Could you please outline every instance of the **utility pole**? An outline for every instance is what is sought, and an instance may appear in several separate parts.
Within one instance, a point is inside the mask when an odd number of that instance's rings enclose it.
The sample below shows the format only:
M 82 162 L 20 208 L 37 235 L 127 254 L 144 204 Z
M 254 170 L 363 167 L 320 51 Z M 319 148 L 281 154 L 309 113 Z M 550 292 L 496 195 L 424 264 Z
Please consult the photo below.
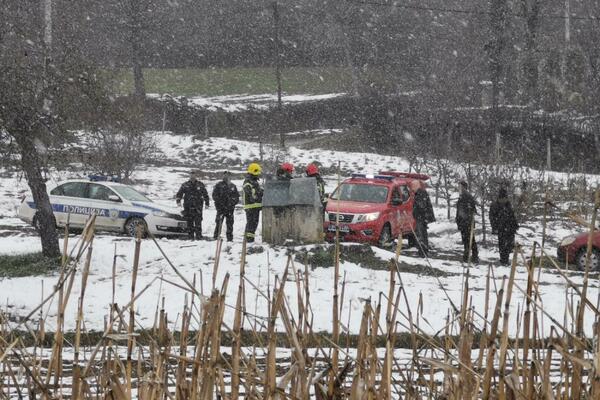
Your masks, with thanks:
M 278 103 L 278 108 L 281 109 L 282 105 L 282 91 L 281 74 L 280 51 L 280 42 L 279 37 L 280 23 L 280 19 L 278 7 L 278 3 L 274 0 L 273 5 L 274 31 L 275 58 L 276 70 L 277 93 Z
M 280 18 L 277 0 L 272 3 L 273 10 L 274 28 L 274 36 L 275 62 L 276 72 L 277 94 L 277 106 L 278 114 L 277 112 L 278 127 L 280 130 L 280 144 L 283 149 L 285 146 L 285 138 L 284 134 L 281 130 L 281 126 L 280 122 L 282 117 L 281 110 L 282 112 L 282 93 L 281 70 L 280 43 L 279 37 L 280 23 Z
M 52 0 L 43 0 L 42 10 L 43 14 L 44 26 L 44 43 L 48 50 L 52 45 Z
M 52 0 L 43 0 L 42 5 L 42 11 L 44 24 L 43 29 L 44 54 L 43 67 L 45 77 L 49 76 L 48 75 L 47 71 L 50 66 L 52 58 L 52 35 L 53 31 L 52 22 Z M 45 97 L 43 105 L 45 111 L 50 114 L 52 106 L 52 101 L 49 97 Z
M 570 0 L 565 0 L 564 16 L 565 21 L 564 42 L 564 47 L 562 60 L 561 67 L 561 72 L 563 80 L 563 83 L 566 87 L 568 79 L 567 76 L 567 62 L 568 52 L 570 48 L 570 41 L 571 37 L 570 32 L 571 28 L 570 13 Z

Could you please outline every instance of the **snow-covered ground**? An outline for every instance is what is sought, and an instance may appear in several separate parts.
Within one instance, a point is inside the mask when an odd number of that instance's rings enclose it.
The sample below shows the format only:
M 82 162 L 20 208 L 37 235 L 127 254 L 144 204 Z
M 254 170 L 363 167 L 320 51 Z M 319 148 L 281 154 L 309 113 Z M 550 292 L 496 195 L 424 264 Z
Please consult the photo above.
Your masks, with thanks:
M 238 112 L 250 109 L 267 109 L 276 106 L 278 101 L 277 95 L 273 94 L 263 94 L 255 95 L 244 94 L 240 95 L 232 95 L 208 97 L 197 96 L 195 97 L 177 97 L 176 100 L 197 107 L 213 111 Z M 282 94 L 282 104 L 295 104 L 305 102 L 313 102 L 342 96 L 346 93 L 331 93 L 329 94 L 310 95 L 308 94 L 298 94 L 296 95 Z M 149 94 L 148 98 L 165 99 L 164 97 L 158 94 Z
M 173 205 L 175 193 L 191 168 L 200 168 L 205 174 L 209 193 L 218 179 L 218 172 L 227 169 L 239 174 L 233 182 L 240 188 L 243 169 L 251 161 L 264 159 L 289 161 L 300 167 L 317 160 L 329 171 L 335 171 L 339 163 L 342 171 L 356 171 L 375 173 L 381 170 L 407 170 L 408 162 L 401 157 L 322 150 L 307 150 L 291 147 L 285 154 L 268 145 L 220 138 L 202 139 L 167 134 L 158 138 L 158 147 L 164 155 L 160 166 L 143 165 L 135 174 L 136 186 L 158 202 Z M 430 238 L 433 250 L 429 261 L 415 257 L 414 248 L 403 252 L 399 262 L 419 267 L 401 275 L 411 310 L 424 332 L 435 333 L 443 327 L 452 303 L 460 306 L 465 267 L 458 259 L 463 247 L 454 223 L 446 217 L 446 209 L 441 206 L 435 209 L 437 221 L 430 225 Z M 102 330 L 111 299 L 111 272 L 115 247 L 117 255 L 116 302 L 122 305 L 129 301 L 134 245 L 130 238 L 98 234 L 95 240 L 90 275 L 85 298 L 85 324 L 87 329 Z M 153 282 L 137 303 L 138 320 L 147 328 L 153 324 L 156 309 L 163 297 L 170 321 L 174 322 L 183 308 L 186 291 L 166 281 L 181 282 L 153 242 L 147 238 L 143 243 L 137 286 L 138 290 Z M 40 250 L 39 238 L 14 215 L 20 197 L 27 189 L 25 181 L 17 174 L 1 173 L 0 178 L 0 254 L 17 254 Z M 340 319 L 351 333 L 358 333 L 364 299 L 378 300 L 380 292 L 388 293 L 389 272 L 364 268 L 351 262 L 343 262 L 340 269 L 341 275 L 346 277 L 343 312 Z M 211 241 L 190 242 L 183 240 L 162 238 L 158 242 L 173 264 L 190 282 L 196 277 L 198 289 L 205 294 L 210 294 L 217 242 Z M 0 307 L 14 316 L 23 316 L 40 303 L 43 294 L 48 294 L 58 278 L 56 274 L 21 278 L 0 278 Z M 246 278 L 263 291 L 272 286 L 276 276 L 282 277 L 288 258 L 288 248 L 265 246 L 263 252 L 247 255 Z M 309 275 L 314 330 L 332 331 L 333 268 L 314 268 Z M 484 314 L 486 276 L 491 263 L 495 279 L 491 287 L 500 287 L 503 276 L 510 274 L 509 268 L 497 266 L 498 254 L 493 241 L 480 248 L 481 264 L 471 267 L 469 273 L 472 303 L 477 312 Z M 227 273 L 230 277 L 226 303 L 234 306 L 237 293 L 242 233 L 245 222 L 244 212 L 239 208 L 235 214 L 235 242 L 223 246 L 216 280 L 218 285 Z M 557 320 L 563 322 L 566 286 L 563 279 L 551 269 L 543 269 L 540 276 L 541 301 L 545 310 Z M 557 217 L 549 223 L 547 249 L 553 255 L 557 241 L 578 228 Z M 522 225 L 517 239 L 529 254 L 534 241 L 541 242 L 541 223 L 531 223 Z M 267 302 L 251 285 L 246 285 L 247 312 L 262 316 L 267 316 Z M 204 235 L 211 236 L 214 228 L 215 211 L 213 206 L 204 212 Z M 76 301 L 72 301 L 66 311 L 66 328 L 72 329 L 75 323 Z M 74 168 L 69 171 L 53 171 L 52 182 L 83 174 Z M 290 280 L 285 287 L 291 309 L 296 306 L 296 284 Z M 523 309 L 523 296 L 516 288 L 513 292 L 512 313 Z M 50 316 L 46 330 L 52 330 L 57 303 L 50 303 L 43 309 Z M 517 270 L 516 285 L 526 288 L 527 272 L 521 265 Z M 394 256 L 392 252 L 374 248 L 375 255 L 386 261 Z M 326 175 L 327 191 L 333 190 L 337 183 L 336 175 Z M 594 300 L 598 293 L 598 282 L 594 279 L 588 296 Z M 225 323 L 232 324 L 233 310 L 230 306 L 225 313 Z M 544 317 L 542 330 L 547 335 L 550 331 L 551 321 Z M 71 298 L 77 299 L 79 289 L 77 278 Z M 571 278 L 578 283 L 582 281 L 582 275 L 576 272 Z M 586 332 L 591 332 L 593 320 L 586 319 Z M 421 311 L 417 314 L 420 295 L 423 301 Z M 553 174 L 552 179 L 562 179 L 561 174 Z M 305 268 L 296 261 L 294 269 Z M 74 236 L 69 240 L 72 247 L 76 240 Z M 431 274 L 431 266 L 437 270 L 437 274 Z M 307 247 L 292 249 L 297 252 Z M 407 311 L 404 303 L 400 310 Z M 406 327 L 408 322 L 399 318 Z M 518 328 L 511 325 L 512 333 Z

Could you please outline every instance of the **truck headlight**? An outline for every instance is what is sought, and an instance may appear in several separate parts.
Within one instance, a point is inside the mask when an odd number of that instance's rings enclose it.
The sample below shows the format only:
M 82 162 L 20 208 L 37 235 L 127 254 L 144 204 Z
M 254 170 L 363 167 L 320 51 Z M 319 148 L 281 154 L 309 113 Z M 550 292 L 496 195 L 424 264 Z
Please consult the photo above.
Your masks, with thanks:
M 154 216 L 159 217 L 167 217 L 170 215 L 166 212 L 158 210 L 154 210 L 152 213 Z
M 568 236 L 561 241 L 560 244 L 561 247 L 568 246 L 575 242 L 576 238 L 576 236 Z
M 380 214 L 379 212 L 372 212 L 374 213 L 359 214 L 357 217 L 357 221 L 355 222 L 369 222 L 374 221 L 378 219 Z

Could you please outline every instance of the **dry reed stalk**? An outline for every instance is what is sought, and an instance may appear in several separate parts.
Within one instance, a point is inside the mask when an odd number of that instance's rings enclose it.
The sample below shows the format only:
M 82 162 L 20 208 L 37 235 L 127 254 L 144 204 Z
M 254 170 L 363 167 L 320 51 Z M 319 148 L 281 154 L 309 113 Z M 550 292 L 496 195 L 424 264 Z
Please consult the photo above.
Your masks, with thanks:
M 135 344 L 135 340 L 133 336 L 133 331 L 135 323 L 135 292 L 139 265 L 141 246 L 141 241 L 142 231 L 141 227 L 138 227 L 135 242 L 134 257 L 132 269 L 131 292 L 129 314 L 129 320 L 127 340 L 127 353 L 126 376 L 126 394 L 130 400 L 132 397 L 132 356 L 133 348 Z
M 339 318 L 339 299 L 338 295 L 339 283 L 340 246 L 340 205 L 338 200 L 337 204 L 336 217 L 335 257 L 334 264 L 334 280 L 332 312 L 332 340 L 337 346 L 339 343 L 339 327 L 340 323 Z M 339 352 L 335 346 L 332 351 L 331 364 L 327 394 L 330 399 L 334 393 L 335 381 L 337 377 L 339 364 Z M 337 174 L 338 188 L 341 183 L 341 162 L 339 160 L 338 162 Z
M 481 370 L 483 362 L 484 352 L 488 338 L 488 324 L 484 322 L 484 327 L 481 333 L 479 344 L 479 351 L 478 358 L 476 364 L 477 370 Z M 489 264 L 487 269 L 484 300 L 484 321 L 488 321 L 490 298 L 490 284 L 492 264 Z
M 277 316 L 282 305 L 284 297 L 284 291 L 291 262 L 293 256 L 289 255 L 283 275 L 278 287 L 274 287 L 273 292 L 273 297 L 269 316 L 267 336 L 268 338 L 268 349 L 267 351 L 265 381 L 264 383 L 265 391 L 264 399 L 269 400 L 276 394 L 276 349 L 277 339 L 275 331 Z
M 595 231 L 598 209 L 600 206 L 600 190 L 596 189 L 594 203 L 594 211 L 593 209 L 591 224 L 588 236 L 584 276 L 581 293 L 581 300 L 577 315 L 575 335 L 583 341 L 585 337 L 584 326 L 585 305 L 587 298 L 587 293 L 589 281 L 590 263 L 593 245 L 593 236 Z M 577 399 L 581 397 L 582 387 L 582 369 L 580 365 L 574 363 L 573 367 L 571 396 Z M 580 344 L 576 343 L 574 355 L 579 358 L 583 358 L 585 347 Z
M 526 394 L 528 391 L 528 385 L 533 383 L 528 382 L 529 374 L 528 368 L 529 360 L 530 336 L 531 314 L 531 303 L 530 299 L 532 296 L 534 276 L 534 265 L 533 260 L 535 260 L 536 250 L 536 244 L 534 241 L 530 262 L 526 264 L 528 274 L 527 289 L 526 307 L 523 316 L 523 348 L 522 371 L 522 382 L 523 390 Z
M 498 387 L 499 390 L 498 395 L 500 400 L 504 400 L 506 398 L 505 391 L 505 384 L 504 379 L 506 375 L 506 358 L 508 346 L 509 327 L 510 305 L 512 297 L 512 291 L 514 283 L 517 264 L 517 258 L 519 245 L 517 245 L 513 254 L 511 269 L 507 287 L 507 293 L 505 299 L 503 317 L 503 325 L 500 345 L 499 364 L 499 377 L 500 381 Z
M 364 397 L 367 390 L 367 380 L 368 366 L 365 364 L 368 356 L 369 330 L 369 325 L 371 318 L 371 306 L 369 298 L 365 303 L 358 337 L 358 340 L 355 370 L 350 393 L 350 400 L 362 400 Z
M 469 291 L 469 268 L 467 267 L 464 280 L 462 308 L 461 309 L 459 339 L 458 347 L 460 364 L 458 373 L 459 379 L 458 392 L 457 396 L 460 398 L 469 399 L 473 398 L 475 391 L 475 378 L 471 373 L 472 369 L 471 356 L 471 350 L 473 342 L 473 335 L 470 328 L 471 323 L 469 313 L 468 299 Z
M 241 333 L 243 322 L 242 313 L 245 308 L 245 297 L 244 293 L 245 289 L 244 283 L 247 243 L 244 238 L 242 245 L 242 249 L 240 266 L 239 281 L 233 327 L 232 360 L 231 383 L 231 400 L 237 400 L 239 396 L 240 374 Z
M 591 398 L 600 398 L 600 321 L 597 313 L 594 325 L 593 348 L 592 347 L 593 357 L 593 366 L 591 370 L 591 388 L 590 392 Z M 600 293 L 597 298 L 600 300 Z
M 483 391 L 482 396 L 483 400 L 488 400 L 491 396 L 491 382 L 494 372 L 494 364 L 496 349 L 495 344 L 501 311 L 501 306 L 506 283 L 506 277 L 503 277 L 501 287 L 498 292 L 490 329 L 490 333 L 487 344 L 486 365 L 483 383 Z
M 213 265 L 212 282 L 212 289 L 214 290 L 216 286 L 216 279 L 220 262 L 221 251 L 222 247 L 223 240 L 220 236 L 216 242 L 215 256 Z
M 392 364 L 393 352 L 392 336 L 394 332 L 394 326 L 395 316 L 391 314 L 395 309 L 395 305 L 393 301 L 395 292 L 395 287 L 396 265 L 390 261 L 389 265 L 390 269 L 390 277 L 387 301 L 386 320 L 386 348 L 382 372 L 382 376 L 380 385 L 379 398 L 389 400 L 391 399 Z M 401 241 L 401 235 L 399 239 Z
M 88 247 L 87 254 L 81 278 L 81 287 L 76 320 L 74 353 L 72 385 L 72 396 L 73 400 L 79 400 L 81 397 L 80 389 L 81 367 L 79 363 L 79 359 L 81 335 L 81 326 L 83 322 L 83 310 L 85 293 L 90 269 L 93 246 L 93 240 L 94 238 L 93 233 L 90 239 L 90 244 Z
M 81 242 L 74 266 L 70 271 L 62 273 L 66 268 L 61 268 L 61 275 L 59 278 L 60 286 L 53 292 L 52 297 L 58 292 L 59 297 L 57 315 L 57 327 L 54 337 L 52 354 L 50 360 L 47 372 L 46 373 L 45 386 L 49 386 L 51 379 L 54 375 L 53 388 L 58 391 L 61 385 L 62 379 L 62 352 L 64 336 L 63 332 L 64 328 L 65 310 L 67 306 L 75 278 L 76 264 L 91 241 L 95 224 L 96 215 L 92 215 L 87 221 L 81 236 Z M 34 310 L 26 318 L 28 319 L 34 314 Z M 67 283 L 66 292 L 63 283 Z M 46 400 L 46 394 L 41 397 Z

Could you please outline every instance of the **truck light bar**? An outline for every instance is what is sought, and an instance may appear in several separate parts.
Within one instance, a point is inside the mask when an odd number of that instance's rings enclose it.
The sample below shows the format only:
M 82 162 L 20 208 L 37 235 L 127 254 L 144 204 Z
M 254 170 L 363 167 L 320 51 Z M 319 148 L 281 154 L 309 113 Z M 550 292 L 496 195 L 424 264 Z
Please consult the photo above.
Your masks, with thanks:
M 353 175 L 352 173 L 352 178 L 356 178 L 373 179 L 377 179 L 390 181 L 394 179 L 394 176 L 386 175 L 378 175 L 360 174 L 354 173 Z
M 398 172 L 394 171 L 380 171 L 379 174 L 389 176 L 400 178 L 405 178 L 421 180 L 426 180 L 430 179 L 430 176 L 425 174 L 415 173 Z

